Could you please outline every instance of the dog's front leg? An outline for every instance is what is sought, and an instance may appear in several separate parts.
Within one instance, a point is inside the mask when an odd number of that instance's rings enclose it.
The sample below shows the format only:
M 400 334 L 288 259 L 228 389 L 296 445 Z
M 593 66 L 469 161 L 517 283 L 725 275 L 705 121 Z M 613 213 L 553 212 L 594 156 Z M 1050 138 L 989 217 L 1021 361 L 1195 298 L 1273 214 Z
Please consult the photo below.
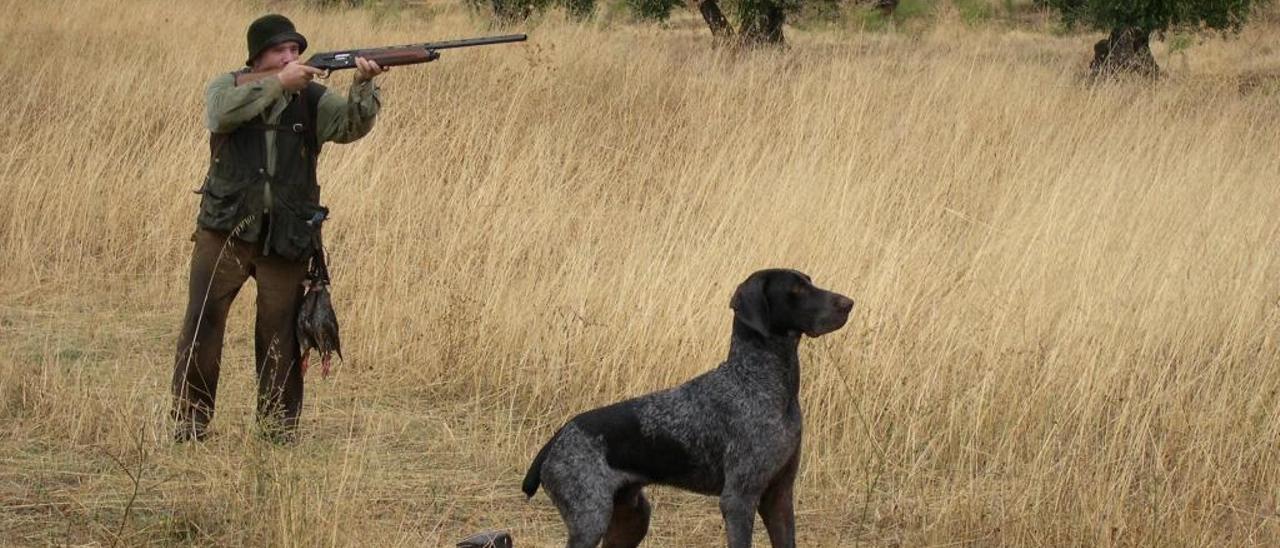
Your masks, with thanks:
M 761 503 L 760 514 L 768 532 L 772 548 L 795 548 L 796 544 L 795 537 L 795 520 L 792 494 L 790 490 L 773 497 L 767 496 Z
M 749 548 L 752 543 L 752 533 L 755 514 L 759 499 L 759 495 L 753 496 L 742 493 L 727 490 L 720 496 L 720 506 L 725 523 L 729 548 Z
M 798 447 L 792 457 L 774 479 L 762 496 L 759 507 L 759 512 L 767 530 L 773 548 L 792 548 L 796 547 L 795 536 L 795 521 L 793 497 L 795 480 L 800 452 Z

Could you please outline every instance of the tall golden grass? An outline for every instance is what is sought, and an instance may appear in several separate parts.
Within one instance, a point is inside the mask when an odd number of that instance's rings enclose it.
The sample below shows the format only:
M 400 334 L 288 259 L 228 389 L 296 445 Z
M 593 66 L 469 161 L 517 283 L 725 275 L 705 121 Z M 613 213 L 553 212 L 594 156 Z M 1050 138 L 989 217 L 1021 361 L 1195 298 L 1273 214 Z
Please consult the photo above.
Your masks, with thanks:
M 755 268 L 791 266 L 859 302 L 847 328 L 802 345 L 806 438 L 798 494 L 799 538 L 803 545 L 1274 545 L 1280 542 L 1280 343 L 1280 95 L 1237 92 L 1236 76 L 1280 64 L 1274 17 L 1229 40 L 1209 39 L 1183 52 L 1156 51 L 1171 76 L 1162 82 L 1085 86 L 1080 82 L 1095 34 L 1060 35 L 1032 25 L 965 27 L 946 8 L 926 29 L 909 32 L 792 31 L 789 51 L 742 53 L 714 50 L 698 25 L 569 24 L 552 17 L 530 26 L 528 44 L 447 52 L 438 64 L 394 70 L 383 79 L 385 109 L 373 133 L 356 144 L 326 148 L 321 169 L 347 360 L 333 379 L 309 381 L 301 444 L 280 448 L 256 439 L 253 428 L 252 283 L 241 293 L 229 330 L 214 438 L 204 444 L 172 446 L 165 427 L 174 344 L 183 306 L 197 187 L 207 160 L 202 97 L 205 81 L 243 61 L 244 26 L 269 8 L 290 14 L 317 50 L 452 38 L 495 32 L 456 6 L 430 4 L 402 11 L 318 11 L 289 3 L 62 0 L 44 3 L 3 0 L 0 38 L 0 434 L 0 544 L 444 545 L 482 528 L 508 528 L 522 547 L 562 544 L 563 526 L 543 494 L 526 503 L 517 486 L 532 455 L 562 421 L 588 407 L 676 384 L 716 365 L 727 350 L 732 288 Z M 658 487 L 649 546 L 712 545 L 724 542 L 716 503 Z

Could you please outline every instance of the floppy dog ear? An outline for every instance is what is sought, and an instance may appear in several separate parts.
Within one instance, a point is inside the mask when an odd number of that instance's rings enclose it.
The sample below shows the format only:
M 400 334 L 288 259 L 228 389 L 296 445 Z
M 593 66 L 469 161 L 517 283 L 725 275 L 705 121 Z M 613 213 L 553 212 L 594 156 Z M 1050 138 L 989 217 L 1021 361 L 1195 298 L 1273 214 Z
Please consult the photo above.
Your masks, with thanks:
M 769 336 L 771 333 L 768 320 L 770 311 L 766 293 L 768 276 L 752 276 L 738 286 L 730 302 L 730 306 L 735 312 L 735 317 L 740 320 L 746 325 L 764 336 Z

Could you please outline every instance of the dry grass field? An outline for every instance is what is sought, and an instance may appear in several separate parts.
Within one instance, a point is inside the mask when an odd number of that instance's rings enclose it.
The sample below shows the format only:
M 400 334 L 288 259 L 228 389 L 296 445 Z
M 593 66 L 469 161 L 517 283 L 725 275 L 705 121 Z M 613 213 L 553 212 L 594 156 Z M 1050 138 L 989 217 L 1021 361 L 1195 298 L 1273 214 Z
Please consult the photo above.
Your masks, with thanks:
M 553 16 L 526 28 L 494 30 L 455 6 L 429 4 L 400 11 L 318 11 L 283 2 L 212 1 L 0 0 L 0 351 L 0 545 L 443 546 L 482 528 L 510 528 L 519 546 L 558 546 L 565 532 L 544 493 L 526 503 L 518 485 L 537 448 L 565 419 L 589 407 L 672 385 L 717 365 L 727 351 L 731 292 L 753 269 L 795 267 L 859 303 L 845 329 L 802 344 L 806 440 L 798 492 L 799 538 L 804 546 L 1080 545 L 1095 546 L 1275 546 L 1280 540 L 1280 97 L 1272 87 L 1239 92 L 1240 75 L 1280 68 L 1280 21 L 1273 14 L 1228 41 L 1210 36 L 1183 52 L 1155 51 L 1170 76 L 1158 83 L 1081 84 L 1095 34 L 1063 34 L 1033 23 L 965 26 L 951 9 L 913 30 L 792 29 L 787 52 L 714 51 L 698 25 L 569 24 Z M 529 43 L 446 52 L 438 64 L 396 69 L 383 79 L 385 110 L 372 134 L 355 144 L 327 147 L 321 167 L 346 360 L 329 379 L 309 378 L 301 443 L 284 448 L 259 440 L 253 426 L 252 283 L 240 294 L 229 329 L 213 440 L 173 446 L 165 422 L 199 185 L 208 159 L 202 92 L 207 79 L 243 61 L 245 25 L 270 8 L 289 14 L 318 50 L 528 31 Z M 724 542 L 716 500 L 654 487 L 655 515 L 647 546 L 707 546 Z M 351 75 L 337 73 L 328 82 L 344 90 Z

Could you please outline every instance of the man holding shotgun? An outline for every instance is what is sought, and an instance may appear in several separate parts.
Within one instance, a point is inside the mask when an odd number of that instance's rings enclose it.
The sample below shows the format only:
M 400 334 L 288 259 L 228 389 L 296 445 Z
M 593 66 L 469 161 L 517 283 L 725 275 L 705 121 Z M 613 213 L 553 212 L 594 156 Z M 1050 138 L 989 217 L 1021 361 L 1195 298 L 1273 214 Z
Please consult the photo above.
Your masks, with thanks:
M 273 14 L 256 19 L 249 27 L 247 68 L 215 77 L 206 90 L 206 125 L 210 132 L 210 167 L 202 188 L 191 263 L 188 302 L 178 343 L 172 385 L 176 440 L 203 439 L 213 414 L 226 319 L 233 300 L 248 277 L 255 278 L 258 292 L 255 333 L 255 361 L 258 384 L 257 419 L 265 434 L 280 442 L 294 439 L 303 397 L 303 383 L 296 323 L 309 261 L 318 240 L 318 219 L 323 217 L 316 174 L 317 160 L 324 142 L 349 143 L 369 133 L 380 107 L 379 91 L 372 81 L 387 69 L 362 57 L 355 58 L 356 77 L 345 97 L 311 80 L 324 71 L 298 62 L 308 43 L 287 18 Z

